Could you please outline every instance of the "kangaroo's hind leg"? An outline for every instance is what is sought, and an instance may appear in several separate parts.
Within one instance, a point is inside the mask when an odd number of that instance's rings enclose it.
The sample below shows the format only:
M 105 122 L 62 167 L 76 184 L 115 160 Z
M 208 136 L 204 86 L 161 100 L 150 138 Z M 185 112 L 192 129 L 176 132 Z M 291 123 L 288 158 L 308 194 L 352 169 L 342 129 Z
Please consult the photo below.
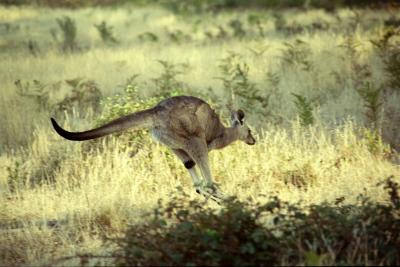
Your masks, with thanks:
M 184 150 L 180 149 L 172 149 L 172 150 L 177 157 L 181 160 L 185 167 L 188 171 L 192 179 L 194 186 L 195 187 L 197 192 L 201 186 L 201 178 L 199 177 L 195 167 L 196 163 L 193 160 Z
M 187 148 L 186 146 L 185 150 L 190 157 L 198 166 L 201 171 L 202 175 L 206 181 L 205 188 L 202 188 L 201 190 L 215 197 L 221 199 L 225 197 L 220 193 L 218 188 L 214 182 L 212 176 L 211 171 L 209 165 L 207 144 L 201 138 L 193 137 L 188 140 Z

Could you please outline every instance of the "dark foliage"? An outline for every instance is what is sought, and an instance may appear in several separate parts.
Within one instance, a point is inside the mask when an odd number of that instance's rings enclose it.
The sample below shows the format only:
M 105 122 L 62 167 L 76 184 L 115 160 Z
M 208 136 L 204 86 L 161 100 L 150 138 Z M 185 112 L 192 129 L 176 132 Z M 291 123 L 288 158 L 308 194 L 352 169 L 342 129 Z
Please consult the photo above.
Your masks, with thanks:
M 398 1 L 394 0 L 383 0 L 379 1 L 373 0 L 249 0 L 245 1 L 241 0 L 187 0 L 183 1 L 179 0 L 94 0 L 92 1 L 80 0 L 0 0 L 0 4 L 7 5 L 23 5 L 30 4 L 57 7 L 75 8 L 89 6 L 110 5 L 114 5 L 130 3 L 144 5 L 142 4 L 159 3 L 177 12 L 184 12 L 215 11 L 224 9 L 247 8 L 306 8 L 310 7 L 317 8 L 323 8 L 329 11 L 333 11 L 335 8 L 342 7 L 381 7 L 394 6 L 398 5 Z
M 376 203 L 365 197 L 359 197 L 360 205 L 343 205 L 344 197 L 331 204 L 326 203 L 314 205 L 305 209 L 274 198 L 265 204 L 241 201 L 234 198 L 224 201 L 220 209 L 213 209 L 205 202 L 192 201 L 186 202 L 185 197 L 177 197 L 165 205 L 160 203 L 146 223 L 132 226 L 128 229 L 123 238 L 110 240 L 119 247 L 112 255 L 105 257 L 111 257 L 118 266 L 153 266 L 157 265 L 202 266 L 230 266 L 303 265 L 316 265 L 320 264 L 339 265 L 400 265 L 400 208 L 399 185 L 390 177 L 382 183 L 389 194 L 389 203 Z M 80 258 L 93 259 L 98 257 L 85 255 Z

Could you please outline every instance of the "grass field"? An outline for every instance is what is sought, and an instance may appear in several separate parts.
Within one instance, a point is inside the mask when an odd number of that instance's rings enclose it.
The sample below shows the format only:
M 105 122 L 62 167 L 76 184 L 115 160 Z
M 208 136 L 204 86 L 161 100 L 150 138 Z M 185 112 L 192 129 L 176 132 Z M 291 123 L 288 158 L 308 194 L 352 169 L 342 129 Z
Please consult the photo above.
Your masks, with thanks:
M 400 183 L 399 155 L 400 141 L 400 58 L 394 58 L 400 46 L 399 13 L 392 10 L 360 10 L 340 9 L 333 13 L 317 10 L 248 10 L 195 14 L 177 14 L 157 6 L 127 6 L 105 8 L 93 7 L 74 10 L 31 7 L 0 7 L 0 265 L 45 265 L 58 258 L 83 253 L 105 254 L 110 248 L 102 243 L 103 234 L 117 235 L 122 233 L 130 223 L 140 222 L 143 214 L 152 210 L 160 198 L 166 200 L 182 190 L 194 199 L 200 199 L 193 189 L 189 175 L 179 161 L 147 135 L 133 140 L 134 145 L 130 145 L 126 137 L 110 137 L 89 144 L 70 142 L 59 137 L 51 128 L 50 117 L 56 117 L 66 129 L 83 130 L 94 126 L 100 119 L 109 118 L 120 112 L 139 109 L 153 100 L 175 92 L 198 96 L 210 101 L 227 125 L 228 106 L 245 110 L 250 126 L 254 128 L 258 143 L 252 147 L 238 142 L 223 150 L 211 152 L 211 166 L 215 179 L 226 194 L 261 201 L 270 196 L 306 206 L 344 198 L 344 203 L 357 204 L 357 196 L 362 194 L 377 202 L 387 203 L 387 194 L 376 184 L 391 176 Z M 141 105 L 132 107 L 132 103 L 119 103 L 114 95 L 125 96 L 127 88 L 135 88 Z M 103 37 L 94 25 L 100 25 L 104 20 Z M 77 265 L 76 259 L 62 264 Z M 128 79 L 138 73 L 137 79 Z

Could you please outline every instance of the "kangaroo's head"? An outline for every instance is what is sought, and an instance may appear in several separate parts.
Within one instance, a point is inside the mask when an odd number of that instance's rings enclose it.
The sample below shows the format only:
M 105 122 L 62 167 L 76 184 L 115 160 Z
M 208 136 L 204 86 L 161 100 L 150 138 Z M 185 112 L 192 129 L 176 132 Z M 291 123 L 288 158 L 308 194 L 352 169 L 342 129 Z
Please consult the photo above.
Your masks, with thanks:
M 231 117 L 231 121 L 232 127 L 236 128 L 238 131 L 239 136 L 239 140 L 243 141 L 247 144 L 250 145 L 254 145 L 256 141 L 254 137 L 252 136 L 251 131 L 248 126 L 244 123 L 244 119 L 245 115 L 243 111 L 239 109 L 240 110 L 234 111 L 232 112 Z

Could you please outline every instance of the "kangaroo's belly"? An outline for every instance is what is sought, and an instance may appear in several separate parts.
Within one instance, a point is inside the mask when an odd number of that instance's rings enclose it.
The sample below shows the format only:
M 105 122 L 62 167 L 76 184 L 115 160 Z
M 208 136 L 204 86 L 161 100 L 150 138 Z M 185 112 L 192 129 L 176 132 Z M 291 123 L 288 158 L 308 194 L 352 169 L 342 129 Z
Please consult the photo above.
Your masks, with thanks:
M 153 128 L 151 131 L 152 138 L 156 141 L 165 145 L 173 149 L 181 149 L 185 146 L 186 140 L 186 139 L 171 132 L 158 128 Z

